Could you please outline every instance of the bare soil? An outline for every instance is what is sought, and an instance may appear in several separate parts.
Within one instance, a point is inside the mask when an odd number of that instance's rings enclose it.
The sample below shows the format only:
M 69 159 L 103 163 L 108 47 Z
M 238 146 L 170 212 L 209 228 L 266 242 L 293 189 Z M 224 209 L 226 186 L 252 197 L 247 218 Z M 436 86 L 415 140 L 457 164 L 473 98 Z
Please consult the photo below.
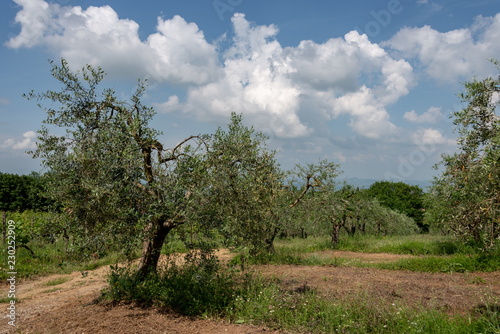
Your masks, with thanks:
M 66 275 L 54 275 L 37 279 L 18 282 L 17 294 L 20 299 L 16 305 L 16 328 L 7 325 L 7 319 L 2 315 L 0 333 L 168 333 L 230 333 L 285 333 L 246 324 L 231 324 L 227 322 L 185 317 L 155 308 L 142 309 L 131 305 L 122 305 L 112 306 L 100 304 L 94 302 L 102 289 L 106 287 L 106 276 L 109 272 L 109 267 L 104 267 L 84 273 L 76 272 Z M 381 303 L 381 307 L 401 306 L 435 308 L 451 314 L 467 314 L 480 305 L 498 304 L 500 300 L 500 272 L 488 273 L 420 273 L 339 266 L 305 266 L 265 265 L 252 267 L 257 272 L 261 272 L 264 276 L 278 278 L 286 289 L 296 289 L 306 286 L 316 290 L 322 295 L 343 300 L 355 298 L 371 298 Z M 371 262 L 394 261 L 404 256 L 389 254 L 369 254 L 335 251 L 317 252 L 318 256 L 349 258 L 354 261 Z M 227 259 L 231 256 L 226 252 L 218 253 L 222 259 Z M 61 284 L 53 285 L 57 279 L 67 280 Z

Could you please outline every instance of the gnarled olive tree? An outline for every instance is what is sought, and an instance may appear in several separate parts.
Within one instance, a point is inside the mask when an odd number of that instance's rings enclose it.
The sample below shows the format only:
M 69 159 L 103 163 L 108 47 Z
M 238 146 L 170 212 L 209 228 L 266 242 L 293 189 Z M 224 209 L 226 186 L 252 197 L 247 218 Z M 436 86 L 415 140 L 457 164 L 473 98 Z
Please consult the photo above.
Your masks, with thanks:
M 128 101 L 119 100 L 112 89 L 99 90 L 99 86 L 105 75 L 102 69 L 88 66 L 74 73 L 63 59 L 60 64 L 52 63 L 52 74 L 62 85 L 61 90 L 26 94 L 27 99 L 47 100 L 51 102 L 45 109 L 47 115 L 38 137 L 37 148 L 33 153 L 34 157 L 41 157 L 50 178 L 51 196 L 61 203 L 72 221 L 73 231 L 85 240 L 103 240 L 103 235 L 115 235 L 124 246 L 134 247 L 138 236 L 142 237 L 143 246 L 138 275 L 143 277 L 156 270 L 161 248 L 168 233 L 177 226 L 186 222 L 197 203 L 198 184 L 206 172 L 201 162 L 205 149 L 201 137 L 190 137 L 171 149 L 165 149 L 158 139 L 160 133 L 149 126 L 155 110 L 140 103 L 146 84 L 139 82 L 137 89 Z

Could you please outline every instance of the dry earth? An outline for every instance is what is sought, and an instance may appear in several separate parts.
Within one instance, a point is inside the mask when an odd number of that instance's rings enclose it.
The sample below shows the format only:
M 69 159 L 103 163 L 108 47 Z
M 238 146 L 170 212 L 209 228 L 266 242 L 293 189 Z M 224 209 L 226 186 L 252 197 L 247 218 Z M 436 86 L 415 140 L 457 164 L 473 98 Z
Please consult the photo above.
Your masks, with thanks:
M 164 312 L 156 308 L 144 309 L 128 305 L 108 306 L 92 303 L 106 285 L 106 276 L 110 267 L 103 267 L 83 275 L 79 271 L 66 275 L 55 275 L 33 280 L 18 282 L 17 294 L 21 300 L 17 303 L 17 328 L 11 329 L 4 315 L 1 320 L 0 333 L 196 333 L 279 333 L 266 328 L 247 325 L 240 325 L 201 319 L 195 319 Z M 266 276 L 275 277 L 281 280 L 285 288 L 294 289 L 306 285 L 317 290 L 320 294 L 338 299 L 351 298 L 373 298 L 382 303 L 381 307 L 404 305 L 417 308 L 421 306 L 437 308 L 451 314 L 464 314 L 485 303 L 498 303 L 500 299 L 500 272 L 488 273 L 466 273 L 440 274 L 420 273 L 339 266 L 307 266 L 265 265 L 252 268 Z M 316 254 L 321 256 L 349 258 L 358 261 L 371 262 L 394 261 L 402 257 L 391 254 L 368 254 L 334 251 L 327 251 Z M 48 283 L 60 278 L 67 279 L 64 283 L 52 286 Z M 219 257 L 226 259 L 231 255 L 222 252 Z

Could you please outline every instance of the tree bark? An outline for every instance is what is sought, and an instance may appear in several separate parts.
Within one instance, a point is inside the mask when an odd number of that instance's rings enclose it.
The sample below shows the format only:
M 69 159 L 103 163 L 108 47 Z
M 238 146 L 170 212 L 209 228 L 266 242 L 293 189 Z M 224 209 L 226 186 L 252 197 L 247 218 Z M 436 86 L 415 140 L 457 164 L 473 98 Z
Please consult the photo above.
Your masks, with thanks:
M 274 248 L 274 241 L 280 230 L 280 227 L 276 226 L 275 226 L 272 233 L 269 237 L 265 239 L 266 249 L 269 253 L 274 253 L 275 249 Z
M 339 235 L 340 229 L 342 225 L 340 222 L 340 224 L 333 221 L 332 231 L 331 238 L 331 244 L 332 248 L 336 247 L 339 241 Z
M 146 235 L 143 242 L 143 247 L 142 254 L 137 273 L 138 279 L 144 279 L 151 274 L 156 274 L 157 270 L 157 267 L 162 247 L 166 237 L 170 231 L 176 225 L 172 224 L 166 224 L 163 219 L 153 219 L 146 228 Z

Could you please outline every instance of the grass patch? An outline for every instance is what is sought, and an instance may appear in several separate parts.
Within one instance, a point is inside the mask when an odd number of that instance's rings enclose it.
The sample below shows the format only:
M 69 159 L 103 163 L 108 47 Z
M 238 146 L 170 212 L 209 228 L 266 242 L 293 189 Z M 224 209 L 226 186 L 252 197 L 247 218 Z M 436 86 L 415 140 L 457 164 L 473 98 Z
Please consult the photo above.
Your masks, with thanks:
M 347 259 L 339 257 L 323 257 L 319 255 L 309 255 L 306 253 L 300 253 L 292 248 L 277 248 L 274 253 L 263 253 L 249 259 L 248 260 L 248 264 L 267 265 L 297 265 L 320 266 L 328 265 L 337 266 L 342 266 L 349 262 L 352 262 L 352 259 Z M 240 255 L 238 255 L 229 263 L 236 264 L 241 262 Z
M 10 301 L 15 301 L 13 302 L 18 303 L 19 301 L 19 299 L 17 298 L 10 298 L 4 297 L 6 298 L 0 298 L 0 304 L 5 304 L 3 303 L 7 304 L 12 302 Z
M 44 284 L 46 286 L 53 286 L 62 284 L 71 280 L 71 278 L 67 277 L 62 277 L 58 278 L 51 280 Z
M 185 315 L 227 319 L 233 323 L 261 325 L 276 329 L 300 333 L 451 333 L 496 333 L 500 331 L 498 308 L 487 305 L 464 317 L 451 317 L 436 310 L 417 310 L 394 304 L 390 305 L 373 297 L 364 295 L 350 299 L 330 299 L 321 296 L 306 284 L 293 290 L 282 287 L 279 281 L 246 274 L 222 265 L 211 255 L 205 257 L 188 253 L 187 263 L 183 265 L 172 264 L 158 274 L 139 281 L 132 271 L 126 268 L 114 268 L 109 280 L 110 286 L 102 295 L 101 300 L 120 301 L 164 307 Z M 326 263 L 327 259 L 305 256 L 299 253 L 294 248 L 278 247 L 275 255 L 257 258 L 261 262 L 271 263 L 275 262 L 297 264 Z
M 96 260 L 91 259 L 81 260 L 74 259 L 68 251 L 65 242 L 61 240 L 52 244 L 37 240 L 29 242 L 29 247 L 33 250 L 36 256 L 34 258 L 25 248 L 18 248 L 16 251 L 16 270 L 18 278 L 30 278 L 53 274 L 68 274 L 74 271 L 91 270 L 95 269 L 104 265 L 107 265 L 127 260 L 125 256 L 118 252 L 114 252 Z M 0 270 L 0 280 L 4 280 L 8 278 L 6 267 Z M 6 253 L 7 247 L 3 246 L 0 252 L 1 259 L 6 259 Z
M 481 272 L 492 272 L 500 269 L 500 254 L 459 255 L 447 256 L 431 256 L 402 259 L 393 263 L 382 263 L 374 265 L 378 268 L 396 270 L 407 270 L 421 272 L 443 272 L 450 273 Z
M 291 291 L 282 289 L 278 284 L 255 280 L 250 289 L 246 290 L 247 295 L 238 297 L 230 310 L 228 317 L 233 322 L 263 325 L 276 329 L 282 329 L 300 333 L 470 333 L 496 333 L 500 328 L 498 321 L 498 315 L 493 312 L 484 312 L 480 317 L 459 317 L 451 318 L 437 311 L 425 310 L 416 311 L 397 306 L 383 307 L 375 299 L 365 296 L 352 300 L 338 300 L 321 298 L 311 289 L 304 289 Z
M 275 241 L 275 248 L 278 250 L 285 249 L 291 252 L 300 253 L 306 253 L 317 252 L 326 250 L 331 249 L 330 238 L 323 236 L 319 237 L 297 238 L 279 239 Z
M 52 288 L 54 289 L 50 289 L 42 291 L 42 293 L 51 293 L 61 291 L 61 288 Z
M 275 253 L 264 253 L 245 261 L 250 264 L 285 265 L 305 265 L 318 266 L 322 265 L 368 267 L 395 270 L 407 270 L 419 272 L 445 272 L 449 273 L 460 272 L 492 272 L 500 269 L 500 252 L 480 253 L 463 244 L 445 236 L 427 235 L 414 235 L 412 236 L 396 236 L 388 237 L 366 236 L 358 236 L 342 239 L 337 248 L 338 250 L 358 252 L 373 253 L 409 254 L 417 256 L 411 258 L 403 259 L 394 262 L 366 263 L 360 260 L 337 257 L 329 257 L 318 254 L 310 255 L 309 252 L 319 252 L 328 248 L 328 241 L 326 237 L 320 238 L 302 239 L 281 240 L 275 244 Z M 236 264 L 243 262 L 242 255 L 237 255 L 231 263 Z
M 436 255 L 471 254 L 476 252 L 472 247 L 468 246 L 463 243 L 446 236 L 425 234 L 416 234 L 418 235 L 400 236 L 389 236 L 385 237 L 375 236 L 362 236 L 358 235 L 353 237 L 343 237 L 335 249 L 341 250 L 358 252 L 377 253 L 407 254 L 414 255 Z
M 194 262 L 181 267 L 172 267 L 158 276 L 153 276 L 143 281 L 137 281 L 129 270 L 115 270 L 110 279 L 110 289 L 104 293 L 103 298 L 118 301 L 136 302 L 143 305 L 156 305 L 165 307 L 186 315 L 216 318 L 224 318 L 234 323 L 261 325 L 276 329 L 300 333 L 448 333 L 497 333 L 500 329 L 498 315 L 494 308 L 486 307 L 468 317 L 451 317 L 434 310 L 415 310 L 396 305 L 391 306 L 369 296 L 362 296 L 352 299 L 329 299 L 321 297 L 310 287 L 306 285 L 292 290 L 282 288 L 278 281 L 238 274 L 220 266 L 214 271 Z

